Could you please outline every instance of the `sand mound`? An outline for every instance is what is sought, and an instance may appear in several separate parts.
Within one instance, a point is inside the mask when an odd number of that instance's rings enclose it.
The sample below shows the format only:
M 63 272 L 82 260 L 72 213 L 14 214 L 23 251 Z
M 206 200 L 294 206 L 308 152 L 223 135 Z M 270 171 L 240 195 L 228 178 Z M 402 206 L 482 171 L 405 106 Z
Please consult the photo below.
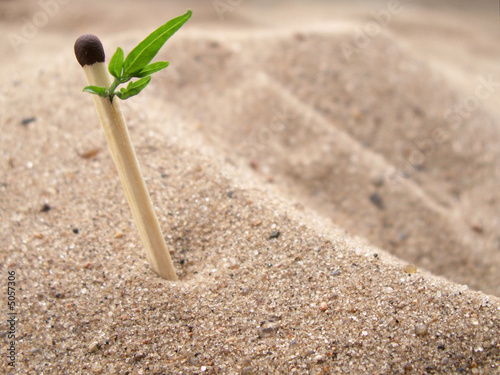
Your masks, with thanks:
M 351 31 L 307 31 L 278 33 L 262 32 L 223 36 L 215 32 L 207 36 L 178 34 L 161 54 L 173 64 L 138 98 L 122 103 L 137 153 L 181 281 L 174 283 L 162 281 L 149 268 L 89 95 L 82 94 L 83 74 L 70 53 L 56 54 L 51 65 L 13 74 L 0 87 L 2 172 L 0 206 L 1 271 L 16 270 L 18 283 L 17 372 L 22 373 L 184 374 L 189 373 L 462 373 L 489 374 L 498 372 L 500 357 L 500 264 L 498 219 L 499 123 L 489 111 L 480 108 L 458 122 L 447 111 L 463 103 L 464 93 L 387 33 L 347 61 L 342 55 L 341 44 L 353 40 Z
M 390 39 L 380 38 L 350 61 L 344 59 L 341 46 L 353 36 L 311 33 L 272 38 L 268 35 L 228 44 L 212 40 L 181 41 L 171 48 L 167 55 L 182 55 L 181 49 L 187 56 L 165 81 L 163 96 L 176 104 L 185 117 L 199 122 L 199 130 L 207 140 L 244 168 L 253 165 L 258 175 L 271 180 L 290 197 L 316 210 L 337 224 L 404 259 L 419 264 L 435 273 L 493 294 L 500 294 L 500 261 L 497 213 L 500 209 L 499 190 L 494 188 L 500 168 L 500 154 L 497 121 L 486 113 L 475 113 L 459 119 L 453 109 L 460 105 L 461 98 L 450 88 L 446 81 Z

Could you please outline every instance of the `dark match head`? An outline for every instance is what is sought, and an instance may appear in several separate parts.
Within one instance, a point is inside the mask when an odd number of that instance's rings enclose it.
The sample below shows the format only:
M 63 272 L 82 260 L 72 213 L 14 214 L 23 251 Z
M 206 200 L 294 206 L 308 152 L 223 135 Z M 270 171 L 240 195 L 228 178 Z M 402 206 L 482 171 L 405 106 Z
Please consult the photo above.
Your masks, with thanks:
M 97 62 L 105 62 L 105 55 L 102 43 L 97 36 L 90 34 L 84 34 L 77 39 L 74 46 L 75 54 L 78 61 L 82 67 L 86 65 L 91 65 Z

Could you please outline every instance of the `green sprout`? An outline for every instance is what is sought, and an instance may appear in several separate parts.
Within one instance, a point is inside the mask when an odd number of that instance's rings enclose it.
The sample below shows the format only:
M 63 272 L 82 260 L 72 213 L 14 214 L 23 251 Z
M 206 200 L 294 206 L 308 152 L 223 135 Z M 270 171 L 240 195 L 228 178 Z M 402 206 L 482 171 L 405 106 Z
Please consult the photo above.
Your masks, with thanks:
M 114 77 L 114 81 L 109 88 L 94 85 L 86 86 L 83 91 L 103 97 L 108 97 L 112 103 L 114 95 L 123 100 L 127 99 L 140 93 L 151 81 L 151 75 L 166 68 L 170 63 L 162 61 L 150 63 L 168 39 L 188 21 L 192 14 L 192 10 L 188 10 L 185 14 L 171 20 L 161 26 L 153 32 L 133 49 L 125 58 L 123 49 L 118 47 L 115 53 L 110 60 L 108 68 L 110 74 Z M 128 85 L 117 90 L 118 86 L 129 81 Z M 132 82 L 133 78 L 140 78 Z
M 151 82 L 151 75 L 167 67 L 169 62 L 151 62 L 163 45 L 192 15 L 190 9 L 187 13 L 171 20 L 156 30 L 134 48 L 126 58 L 122 49 L 119 47 L 111 59 L 107 70 L 105 63 L 105 52 L 101 42 L 97 36 L 90 34 L 85 34 L 79 37 L 74 45 L 75 55 L 85 73 L 88 85 L 82 90 L 96 95 L 93 99 L 106 139 L 124 189 L 126 198 L 128 202 L 145 248 L 147 259 L 154 271 L 162 277 L 168 280 L 177 280 L 177 276 L 150 197 L 130 137 L 124 116 L 121 110 L 119 101 L 111 102 L 115 96 L 125 100 L 139 93 Z M 118 86 L 131 80 L 127 86 L 117 90 Z M 111 83 L 111 75 L 115 79 Z

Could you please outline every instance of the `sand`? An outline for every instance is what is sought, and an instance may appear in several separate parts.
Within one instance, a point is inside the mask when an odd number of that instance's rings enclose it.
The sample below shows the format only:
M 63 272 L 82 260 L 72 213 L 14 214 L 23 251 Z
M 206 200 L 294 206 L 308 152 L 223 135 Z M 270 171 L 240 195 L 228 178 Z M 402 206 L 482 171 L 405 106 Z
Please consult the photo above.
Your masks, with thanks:
M 1 1 L 0 144 L 0 270 L 2 277 L 2 373 L 41 374 L 500 374 L 500 169 L 498 3 L 461 1 L 401 2 L 401 8 L 362 45 L 359 33 L 388 8 L 387 2 L 233 2 L 223 15 L 209 1 L 89 2 L 44 7 L 41 2 Z M 160 23 L 189 9 L 194 11 L 193 19 L 169 41 L 158 57 L 171 63 L 141 95 L 122 104 L 145 178 L 180 280 L 174 283 L 162 280 L 150 269 L 89 94 L 81 93 L 85 75 L 73 56 L 73 42 L 86 31 L 100 36 L 109 57 L 119 44 L 127 51 Z M 15 340 L 8 339 L 7 286 L 9 272 L 16 271 Z M 23 42 L 13 43 L 13 32 L 21 37 L 28 21 L 43 20 L 43 11 L 47 21 Z M 15 368 L 5 357 L 12 340 L 15 347 Z M 347 57 L 346 46 L 355 48 Z

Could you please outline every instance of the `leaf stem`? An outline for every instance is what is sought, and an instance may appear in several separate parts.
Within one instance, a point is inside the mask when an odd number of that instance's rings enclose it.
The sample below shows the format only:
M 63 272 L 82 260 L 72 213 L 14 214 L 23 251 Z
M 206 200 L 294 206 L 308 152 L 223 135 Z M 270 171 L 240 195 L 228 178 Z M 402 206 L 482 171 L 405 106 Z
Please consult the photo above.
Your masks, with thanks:
M 115 78 L 108 90 L 108 95 L 110 99 L 111 103 L 112 103 L 116 88 L 121 84 L 126 82 L 130 80 L 132 78 L 130 77 L 118 77 L 120 78 Z
M 120 80 L 121 79 L 115 78 L 112 84 L 109 88 L 108 91 L 108 95 L 111 103 L 112 103 L 114 95 L 115 90 L 120 83 L 121 83 Z

